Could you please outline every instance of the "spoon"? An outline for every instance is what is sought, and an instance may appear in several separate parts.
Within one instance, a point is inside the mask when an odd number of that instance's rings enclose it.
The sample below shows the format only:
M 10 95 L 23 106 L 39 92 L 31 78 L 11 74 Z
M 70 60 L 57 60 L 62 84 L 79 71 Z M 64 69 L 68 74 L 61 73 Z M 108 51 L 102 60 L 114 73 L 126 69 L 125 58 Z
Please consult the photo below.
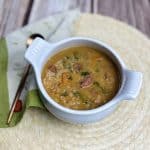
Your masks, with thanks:
M 18 87 L 17 91 L 15 95 L 15 97 L 12 104 L 11 108 L 9 112 L 7 120 L 7 124 L 9 125 L 13 116 L 15 107 L 18 99 L 19 99 L 20 96 L 24 87 L 25 83 L 30 71 L 31 66 L 30 64 L 26 64 L 28 65 L 26 66 L 22 77 Z M 40 34 L 36 33 L 31 35 L 30 35 L 27 40 L 26 43 L 26 47 L 29 47 L 35 38 L 39 37 L 43 39 L 45 38 Z

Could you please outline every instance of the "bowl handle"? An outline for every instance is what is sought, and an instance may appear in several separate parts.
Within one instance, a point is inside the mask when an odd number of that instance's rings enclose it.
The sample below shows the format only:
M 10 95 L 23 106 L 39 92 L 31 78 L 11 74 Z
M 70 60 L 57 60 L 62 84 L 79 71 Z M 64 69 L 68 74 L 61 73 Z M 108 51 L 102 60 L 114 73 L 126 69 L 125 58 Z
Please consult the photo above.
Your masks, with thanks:
M 41 59 L 44 54 L 45 56 L 46 51 L 48 52 L 48 51 L 52 46 L 54 44 L 51 44 L 40 38 L 36 38 L 28 48 L 25 54 L 25 59 L 34 67 L 38 66 L 38 63 L 39 65 Z M 45 52 L 43 52 L 44 50 Z
M 141 72 L 138 72 L 129 70 L 125 70 L 125 80 L 124 85 L 119 97 L 124 100 L 130 100 L 135 99 L 138 95 L 140 91 L 142 83 L 142 77 L 143 77 Z

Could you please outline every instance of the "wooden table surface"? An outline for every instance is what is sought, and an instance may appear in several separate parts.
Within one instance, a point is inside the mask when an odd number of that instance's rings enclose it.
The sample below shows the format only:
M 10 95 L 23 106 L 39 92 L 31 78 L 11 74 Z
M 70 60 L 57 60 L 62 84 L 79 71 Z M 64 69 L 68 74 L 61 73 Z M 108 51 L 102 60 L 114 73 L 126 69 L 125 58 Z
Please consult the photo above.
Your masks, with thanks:
M 127 23 L 133 26 L 141 31 L 145 34 L 150 37 L 150 0 L 0 0 L 0 37 L 4 36 L 13 31 L 25 25 L 43 18 L 53 14 L 59 12 L 66 10 L 75 8 L 79 8 L 82 12 L 95 13 L 110 16 L 117 19 Z

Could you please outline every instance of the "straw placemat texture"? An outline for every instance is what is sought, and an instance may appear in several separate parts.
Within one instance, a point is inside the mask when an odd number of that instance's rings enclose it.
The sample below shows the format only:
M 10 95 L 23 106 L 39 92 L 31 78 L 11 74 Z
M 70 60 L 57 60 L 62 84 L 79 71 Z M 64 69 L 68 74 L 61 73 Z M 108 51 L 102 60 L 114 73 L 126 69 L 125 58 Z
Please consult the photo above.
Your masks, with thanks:
M 3 150 L 36 149 L 42 149 L 46 150 L 61 149 L 74 150 L 72 149 L 81 150 L 86 150 L 115 149 L 119 150 L 126 149 L 137 149 L 146 150 L 150 149 L 150 97 L 149 93 L 150 93 L 149 87 L 150 83 L 149 79 L 150 75 L 150 69 L 149 71 L 150 61 L 150 41 L 141 33 L 125 24 L 107 17 L 105 17 L 98 15 L 83 14 L 76 22 L 74 26 L 74 36 L 83 36 L 95 38 L 105 42 L 110 45 L 118 52 L 129 68 L 134 70 L 141 71 L 144 76 L 142 88 L 140 94 L 136 100 L 130 101 L 122 101 L 116 110 L 111 115 L 104 119 L 96 123 L 85 125 L 74 125 L 62 122 L 54 117 L 49 113 L 45 113 L 45 111 L 41 110 L 33 109 L 29 109 L 25 114 L 21 122 L 16 126 L 12 128 L 7 128 L 0 131 L 0 148 Z

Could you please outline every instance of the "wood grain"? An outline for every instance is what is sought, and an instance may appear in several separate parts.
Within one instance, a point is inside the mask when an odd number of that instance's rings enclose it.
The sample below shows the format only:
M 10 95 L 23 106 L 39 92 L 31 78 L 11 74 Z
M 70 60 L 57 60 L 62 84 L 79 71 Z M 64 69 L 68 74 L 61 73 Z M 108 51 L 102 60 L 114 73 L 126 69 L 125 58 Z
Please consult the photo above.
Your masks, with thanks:
M 5 35 L 10 32 L 18 28 L 19 27 L 21 27 L 24 23 L 25 18 L 29 5 L 28 7 L 30 0 L 0 0 L 0 37 Z
M 92 0 L 43 0 L 45 1 L 41 0 L 34 0 L 33 7 L 30 17 L 29 22 L 31 22 L 41 19 L 50 15 L 56 13 L 72 9 L 78 8 L 83 12 L 91 12 L 91 4 Z
M 46 17 L 55 13 L 68 10 L 75 8 L 79 8 L 82 12 L 87 12 L 96 13 L 109 16 L 127 23 L 137 28 L 150 37 L 150 0 L 18 0 L 0 0 L 0 37 L 5 35 L 20 27 L 25 24 L 33 22 Z
M 140 30 L 144 33 L 148 35 L 150 38 L 150 1 L 148 0 L 104 0 L 94 0 L 93 7 L 93 12 L 105 15 L 110 16 L 117 19 L 127 23 L 135 27 Z

